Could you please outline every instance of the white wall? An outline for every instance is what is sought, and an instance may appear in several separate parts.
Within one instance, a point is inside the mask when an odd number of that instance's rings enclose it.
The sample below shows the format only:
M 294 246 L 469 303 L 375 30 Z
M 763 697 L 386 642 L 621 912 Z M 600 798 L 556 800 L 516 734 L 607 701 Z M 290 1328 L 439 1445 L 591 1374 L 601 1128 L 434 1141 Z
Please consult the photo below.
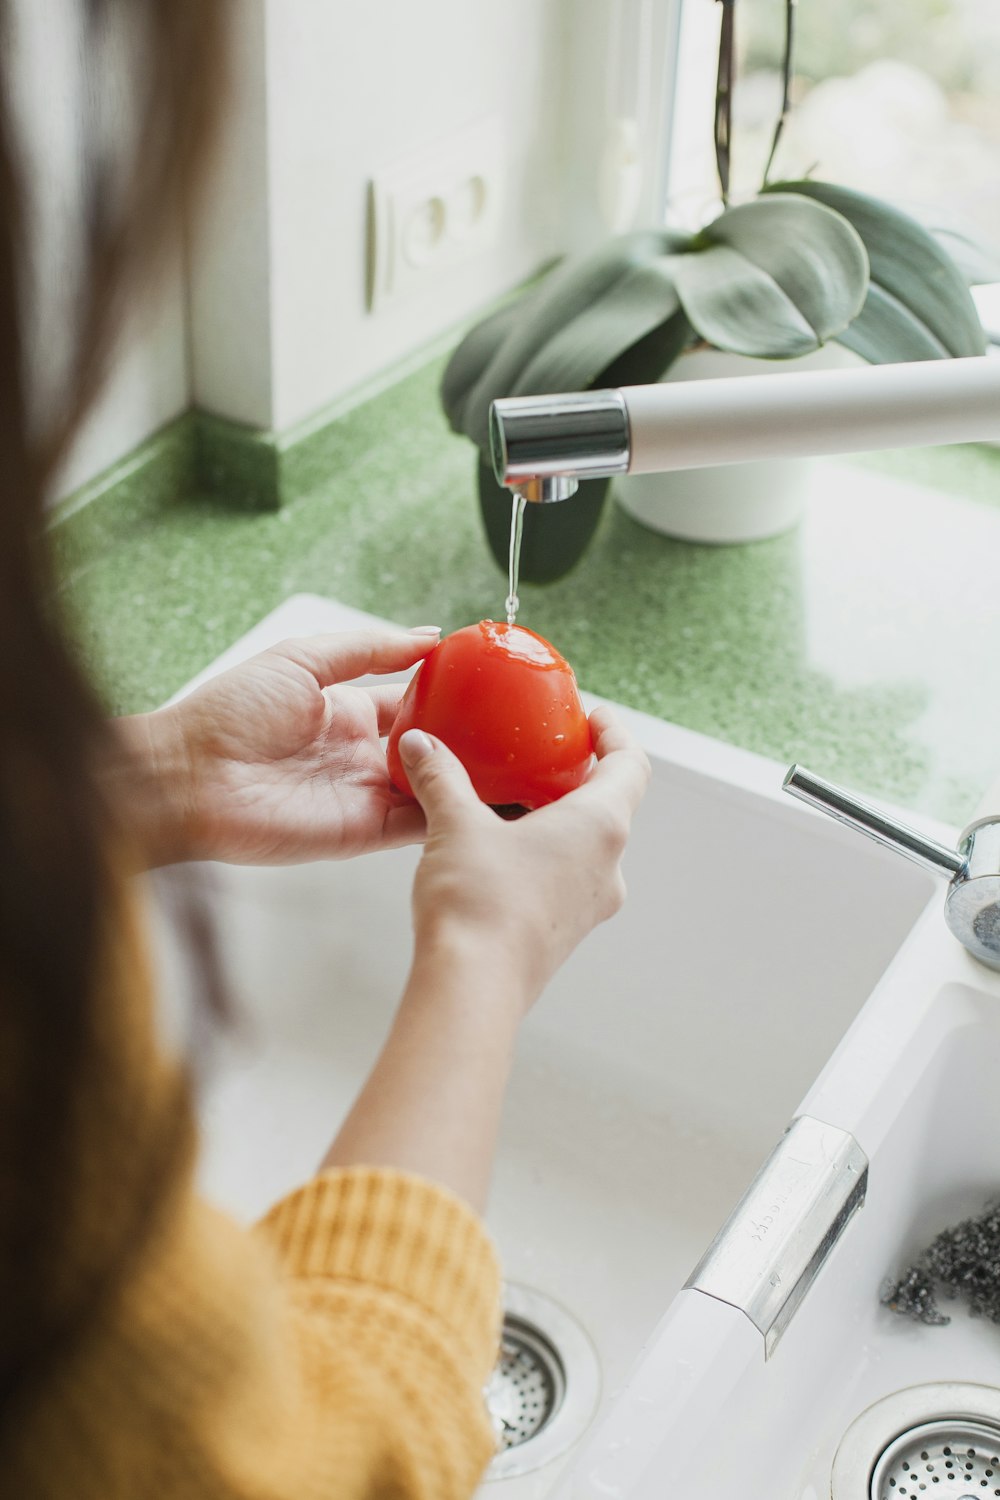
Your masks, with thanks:
M 152 305 L 145 308 L 130 328 L 125 329 L 109 382 L 86 419 L 54 485 L 54 498 L 64 497 L 125 456 L 189 406 L 189 388 L 186 337 L 186 293 L 180 266 L 173 268 Z
M 193 259 L 193 393 L 198 404 L 232 418 L 282 430 L 307 417 L 475 310 L 568 248 L 582 249 L 604 231 L 598 217 L 598 172 L 608 104 L 609 26 L 622 24 L 622 0 L 380 0 L 351 4 L 317 0 L 242 0 L 241 80 L 219 169 L 219 189 Z M 443 276 L 429 276 L 423 291 L 370 310 L 365 306 L 368 181 L 416 149 L 443 140 L 488 115 L 502 120 L 508 189 L 500 233 L 493 246 Z M 665 134 L 662 66 L 675 24 L 676 0 L 625 0 L 644 16 L 653 94 L 643 122 L 657 141 Z M 661 163 L 654 148 L 645 160 L 644 212 L 650 215 Z M 253 377 L 255 366 L 267 361 L 271 381 Z M 266 225 L 261 225 L 260 204 L 267 200 Z
M 193 387 L 198 403 L 223 414 L 281 430 L 313 412 L 528 274 L 560 247 L 560 167 L 563 143 L 561 106 L 568 8 L 597 15 L 606 0 L 374 0 L 365 4 L 332 4 L 327 0 L 242 0 L 240 10 L 257 33 L 263 16 L 267 58 L 244 47 L 243 64 L 255 77 L 244 90 L 219 172 L 225 185 L 196 258 L 194 277 Z M 427 288 L 427 293 L 369 314 L 365 306 L 366 188 L 372 175 L 418 147 L 495 112 L 503 121 L 513 193 L 496 246 Z M 247 240 L 247 212 L 263 191 L 268 197 L 271 391 L 247 388 L 246 343 L 267 343 Z M 215 334 L 220 320 L 245 330 L 244 346 L 223 350 Z M 248 170 L 246 140 L 264 128 L 268 148 Z
M 36 417 L 43 421 L 48 402 L 56 400 L 66 372 L 66 326 L 74 315 L 78 283 L 82 187 L 79 117 L 84 91 L 89 88 L 99 100 L 104 124 L 124 140 L 129 117 L 128 67 L 122 65 L 123 51 L 109 52 L 96 72 L 85 78 L 80 66 L 79 8 L 75 0 L 16 0 L 10 11 L 7 65 L 28 199 L 31 273 L 24 306 L 29 309 L 28 342 Z M 185 293 L 179 267 L 174 270 L 123 338 L 112 382 L 87 423 L 54 486 L 53 499 L 67 493 L 128 452 L 187 407 L 189 396 L 186 349 Z
M 394 364 L 571 246 L 580 249 L 603 232 L 597 213 L 597 167 L 607 106 L 608 27 L 619 0 L 232 0 L 236 16 L 234 68 L 222 140 L 205 211 L 189 242 L 187 285 L 173 277 L 155 317 L 133 331 L 112 384 L 70 459 L 59 488 L 71 489 L 142 441 L 190 402 L 252 426 L 285 430 Z M 415 149 L 459 132 L 465 124 L 493 114 L 502 121 L 510 189 L 497 242 L 444 277 L 429 277 L 424 291 L 369 312 L 365 306 L 368 180 Z M 655 46 L 664 47 L 675 0 L 634 0 L 656 16 Z
M 268 121 L 270 102 L 266 0 L 233 0 L 232 57 L 222 134 L 199 218 L 189 237 L 188 274 L 191 401 L 230 419 L 266 429 L 273 425 L 273 204 L 270 197 L 283 172 L 272 170 Z

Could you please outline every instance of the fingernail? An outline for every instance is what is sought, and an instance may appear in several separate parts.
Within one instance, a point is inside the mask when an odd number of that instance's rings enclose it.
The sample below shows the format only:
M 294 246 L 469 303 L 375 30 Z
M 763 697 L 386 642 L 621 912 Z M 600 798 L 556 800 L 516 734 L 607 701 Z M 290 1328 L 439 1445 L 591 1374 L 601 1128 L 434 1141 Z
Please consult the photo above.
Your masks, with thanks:
M 404 760 L 412 764 L 430 755 L 435 750 L 434 741 L 424 731 L 417 729 L 407 730 L 399 739 L 399 749 Z
M 421 625 L 408 628 L 408 633 L 412 635 L 441 635 L 441 627 L 433 625 Z

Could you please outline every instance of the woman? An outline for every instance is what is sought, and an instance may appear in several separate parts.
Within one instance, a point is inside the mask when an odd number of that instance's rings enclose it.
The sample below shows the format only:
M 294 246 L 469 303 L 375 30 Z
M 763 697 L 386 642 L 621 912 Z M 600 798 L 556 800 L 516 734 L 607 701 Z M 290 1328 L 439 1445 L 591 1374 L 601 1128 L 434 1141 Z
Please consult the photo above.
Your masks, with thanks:
M 87 0 L 83 41 L 98 48 L 121 10 L 143 67 L 136 124 L 123 162 L 96 121 L 83 121 L 89 164 L 78 317 L 69 329 L 65 388 L 41 401 L 31 369 L 31 246 L 8 87 L 0 128 L 0 1063 L 0 1495 L 105 1500 L 326 1500 L 373 1496 L 458 1497 L 472 1493 L 493 1445 L 480 1394 L 496 1354 L 500 1284 L 494 1254 L 479 1220 L 516 1025 L 576 942 L 621 903 L 620 853 L 648 773 L 643 756 L 608 715 L 592 716 L 598 762 L 588 783 L 555 805 L 508 824 L 478 802 L 460 765 L 441 744 L 413 731 L 400 744 L 417 805 L 391 791 L 379 739 L 393 717 L 399 690 L 349 686 L 362 673 L 398 671 L 422 659 L 438 638 L 430 629 L 288 642 L 210 684 L 173 709 L 108 726 L 55 621 L 41 515 L 53 472 L 101 383 L 122 298 L 156 264 L 167 231 L 185 209 L 207 137 L 223 52 L 223 8 L 213 0 Z M 140 908 L 128 878 L 141 867 L 193 858 L 259 862 L 347 856 L 424 838 L 413 893 L 413 966 L 386 1046 L 314 1179 L 282 1201 L 248 1234 L 198 1199 L 191 1185 L 196 1141 L 187 1068 L 159 1042 Z M 193 907 L 190 936 L 213 990 L 210 956 Z M 0 0 L 1 40 L 10 45 L 16 5 Z

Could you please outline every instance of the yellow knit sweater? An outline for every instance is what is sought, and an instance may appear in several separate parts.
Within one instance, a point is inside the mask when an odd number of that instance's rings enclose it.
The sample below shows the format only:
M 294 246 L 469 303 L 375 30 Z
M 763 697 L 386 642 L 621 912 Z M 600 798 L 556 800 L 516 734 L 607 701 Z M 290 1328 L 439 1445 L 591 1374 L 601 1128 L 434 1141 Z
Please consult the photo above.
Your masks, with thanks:
M 196 1138 L 183 1072 L 164 1057 L 157 1043 L 141 933 L 128 915 L 101 974 L 88 1070 L 75 1103 L 79 1161 L 51 1305 L 86 1308 L 78 1330 L 4 1425 L 0 1454 L 0 1495 L 6 1500 L 211 1500 L 447 1500 L 471 1495 L 494 1446 L 481 1395 L 497 1351 L 500 1300 L 497 1261 L 480 1221 L 459 1199 L 426 1181 L 388 1170 L 327 1171 L 277 1204 L 249 1233 L 197 1197 L 191 1184 Z M 0 1101 L 13 1095 L 16 1042 L 0 1024 Z

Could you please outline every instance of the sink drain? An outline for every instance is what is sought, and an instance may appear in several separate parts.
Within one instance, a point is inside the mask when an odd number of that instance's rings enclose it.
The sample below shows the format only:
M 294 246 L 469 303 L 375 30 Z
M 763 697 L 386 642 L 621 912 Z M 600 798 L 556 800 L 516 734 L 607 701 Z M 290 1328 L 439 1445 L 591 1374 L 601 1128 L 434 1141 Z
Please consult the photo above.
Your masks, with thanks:
M 499 1363 L 487 1388 L 486 1402 L 498 1432 L 498 1447 L 503 1451 L 529 1441 L 541 1431 L 561 1405 L 564 1391 L 563 1365 L 551 1345 L 531 1326 L 508 1314 L 505 1318 Z
M 935 1495 L 960 1500 L 1000 1497 L 1000 1389 L 970 1383 L 943 1383 L 911 1387 L 888 1396 L 861 1414 L 846 1432 L 834 1461 L 831 1490 L 832 1500 L 931 1500 Z
M 504 1301 L 505 1309 L 500 1358 L 484 1394 L 497 1436 L 498 1452 L 487 1471 L 486 1480 L 506 1479 L 537 1469 L 565 1452 L 585 1430 L 594 1414 L 600 1387 L 597 1356 L 585 1331 L 566 1310 L 541 1293 L 522 1286 L 506 1284 Z
M 871 1500 L 892 1500 L 896 1495 L 908 1500 L 912 1497 L 932 1493 L 934 1486 L 944 1485 L 946 1494 L 960 1500 L 972 1495 L 1000 1496 L 1000 1428 L 977 1422 L 958 1422 L 945 1420 L 926 1424 L 903 1433 L 889 1447 L 878 1461 L 871 1480 Z

